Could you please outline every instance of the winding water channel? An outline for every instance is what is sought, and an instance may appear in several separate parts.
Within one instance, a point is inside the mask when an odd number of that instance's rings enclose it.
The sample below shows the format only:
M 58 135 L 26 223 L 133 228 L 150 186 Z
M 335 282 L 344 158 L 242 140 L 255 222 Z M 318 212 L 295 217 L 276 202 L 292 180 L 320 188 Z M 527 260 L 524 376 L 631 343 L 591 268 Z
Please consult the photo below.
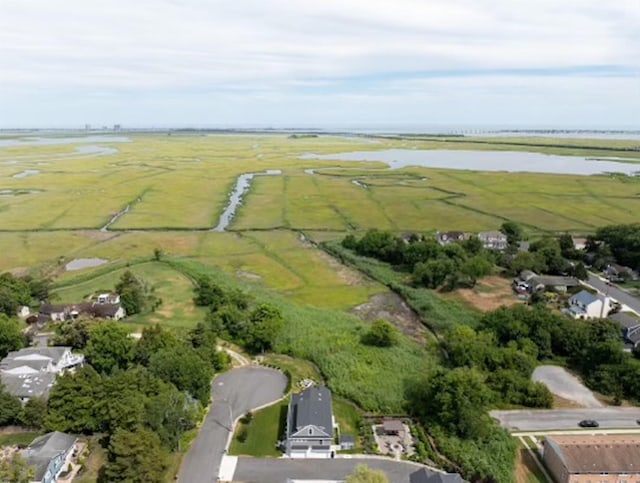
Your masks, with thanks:
M 224 232 L 235 217 L 237 209 L 242 203 L 243 198 L 250 186 L 253 178 L 257 176 L 282 175 L 282 170 L 267 170 L 263 172 L 246 173 L 239 176 L 237 180 L 236 185 L 230 196 L 228 205 L 225 208 L 219 219 L 218 225 L 211 229 L 210 231 L 217 232 Z

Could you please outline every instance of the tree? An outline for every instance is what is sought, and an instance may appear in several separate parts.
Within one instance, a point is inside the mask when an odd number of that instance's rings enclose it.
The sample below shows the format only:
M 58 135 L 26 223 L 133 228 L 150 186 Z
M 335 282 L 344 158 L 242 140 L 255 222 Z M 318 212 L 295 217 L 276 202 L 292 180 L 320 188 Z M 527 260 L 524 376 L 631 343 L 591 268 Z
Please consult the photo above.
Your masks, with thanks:
M 470 255 L 476 255 L 480 254 L 483 250 L 484 246 L 481 240 L 476 236 L 470 236 L 467 240 L 463 241 L 462 246 L 466 252 Z
M 278 308 L 268 304 L 264 303 L 258 305 L 251 313 L 249 317 L 250 324 L 248 331 L 246 345 L 248 349 L 254 352 L 263 352 L 272 348 L 275 344 L 276 338 L 284 327 L 285 323 L 282 313 Z
M 102 391 L 102 380 L 99 374 L 90 366 L 86 366 L 73 373 L 67 373 L 57 378 L 56 383 L 51 390 L 48 401 L 49 411 L 45 418 L 44 426 L 47 430 L 76 433 L 91 433 L 97 431 L 100 424 L 96 415 L 96 405 Z
M 165 481 L 165 472 L 167 468 L 167 456 L 161 447 L 159 436 L 151 431 L 144 429 L 133 432 L 118 429 L 112 436 L 108 448 L 108 459 L 103 469 L 100 481 L 106 483 L 118 482 L 137 483 L 160 483 Z
M 85 348 L 89 340 L 91 322 L 86 319 L 77 319 L 57 324 L 56 323 L 55 334 L 51 340 L 52 345 L 57 346 L 71 346 L 72 348 L 81 350 Z
M 33 428 L 39 428 L 43 427 L 44 421 L 48 411 L 47 400 L 42 397 L 33 397 L 28 400 L 22 409 L 19 418 L 21 423 L 25 426 Z
M 366 344 L 381 347 L 389 347 L 397 344 L 399 340 L 399 335 L 397 329 L 391 324 L 385 320 L 379 319 L 373 323 L 368 332 L 363 337 L 363 342 Z
M 151 356 L 149 364 L 149 371 L 156 376 L 166 382 L 174 384 L 178 390 L 187 392 L 200 401 L 203 405 L 207 404 L 210 394 L 210 384 L 213 373 L 210 363 L 204 360 L 195 352 L 186 350 L 182 348 L 173 347 L 161 350 Z
M 22 409 L 22 405 L 19 399 L 11 394 L 0 384 L 0 426 L 3 426 L 17 423 Z
M 434 289 L 442 285 L 451 274 L 456 270 L 455 263 L 448 258 L 437 258 L 423 263 L 419 263 L 415 265 L 413 273 L 413 279 L 414 283 Z
M 346 478 L 346 483 L 389 483 L 389 480 L 386 475 L 383 471 L 379 470 L 370 469 L 368 466 L 360 464 L 361 465 L 357 465 L 353 473 Z
M 490 274 L 493 267 L 493 264 L 482 255 L 476 255 L 464 261 L 460 267 L 460 272 L 468 281 L 471 286 L 474 287 L 478 279 Z
M 129 315 L 140 313 L 147 309 L 154 310 L 160 301 L 153 295 L 153 289 L 150 288 L 145 281 L 135 276 L 130 270 L 126 270 L 122 275 L 119 282 L 115 285 L 115 291 L 120 295 L 121 305 Z
M 86 347 L 85 353 L 87 360 L 98 372 L 109 374 L 116 368 L 126 369 L 133 359 L 134 340 L 130 336 L 129 331 L 126 327 L 115 322 L 103 322 L 91 328 L 89 341 Z
M 511 274 L 516 275 L 525 270 L 530 270 L 537 273 L 544 272 L 548 269 L 546 263 L 544 256 L 540 253 L 524 252 L 518 252 L 509 265 L 509 270 Z
M 522 240 L 523 234 L 523 230 L 521 226 L 517 223 L 513 221 L 505 221 L 501 226 L 500 231 L 507 236 L 508 244 L 514 244 Z
M 157 248 L 154 248 L 153 255 L 155 261 L 159 261 L 162 259 L 163 255 L 163 251 L 159 248 L 155 247 Z
M 29 285 L 25 280 L 17 277 L 10 273 L 4 273 L 0 275 L 0 312 L 10 317 L 16 316 L 19 307 L 22 305 L 29 305 L 31 301 L 31 293 Z
M 134 354 L 134 361 L 148 367 L 151 356 L 161 350 L 172 347 L 176 347 L 181 344 L 172 333 L 162 328 L 158 323 L 153 326 L 143 328 L 141 337 L 135 345 Z
M 194 304 L 198 306 L 208 306 L 213 310 L 217 309 L 226 302 L 226 295 L 225 291 L 208 277 L 202 277 L 196 281 L 195 291 Z
M 156 432 L 159 436 L 163 445 L 173 451 L 180 451 L 180 446 L 181 438 L 184 432 L 194 427 L 198 418 L 200 407 L 196 401 L 188 402 L 184 394 L 180 393 L 172 386 L 167 386 L 165 390 L 149 399 L 147 403 L 147 417 L 150 428 Z
M 0 481 L 14 483 L 30 483 L 35 478 L 35 468 L 29 466 L 24 458 L 18 453 L 14 453 L 11 457 L 0 459 Z
M 21 324 L 19 320 L 10 318 L 3 313 L 0 313 L 0 359 L 5 357 L 10 352 L 24 347 L 25 343 L 25 338 L 21 330 Z

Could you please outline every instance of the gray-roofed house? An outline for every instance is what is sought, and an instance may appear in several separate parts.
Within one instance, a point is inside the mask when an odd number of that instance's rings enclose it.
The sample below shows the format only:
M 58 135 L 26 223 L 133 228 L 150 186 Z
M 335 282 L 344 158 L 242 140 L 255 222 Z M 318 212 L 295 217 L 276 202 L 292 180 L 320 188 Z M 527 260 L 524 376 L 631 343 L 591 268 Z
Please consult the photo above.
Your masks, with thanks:
M 56 431 L 44 435 L 36 439 L 25 449 L 20 451 L 20 455 L 25 459 L 28 465 L 35 468 L 35 475 L 32 482 L 45 483 L 50 483 L 55 482 L 58 477 L 67 467 L 72 457 L 76 447 L 77 437 Z
M 0 379 L 6 390 L 14 396 L 19 398 L 24 405 L 30 398 L 39 397 L 47 398 L 49 393 L 55 382 L 56 374 L 49 373 L 24 374 L 20 375 L 8 374 L 0 370 Z
M 293 394 L 288 409 L 286 439 L 285 443 L 287 456 L 294 458 L 331 458 L 334 454 L 334 420 L 332 410 L 332 396 L 330 390 L 324 386 L 312 386 L 298 394 Z
M 590 319 L 603 317 L 607 316 L 611 307 L 609 298 L 599 295 L 594 295 L 584 290 L 583 290 L 569 298 L 568 307 L 563 311 L 568 315 L 575 319 Z
M 9 393 L 19 398 L 24 403 L 34 397 L 47 397 L 51 388 L 54 384 L 57 375 L 76 368 L 84 363 L 84 355 L 71 353 L 71 347 L 32 347 L 10 352 L 0 363 L 0 379 Z
M 80 354 L 71 353 L 71 347 L 58 346 L 60 347 L 30 347 L 10 352 L 0 363 L 0 371 L 7 374 L 20 375 L 35 374 L 44 372 L 49 373 L 63 373 L 67 370 L 80 366 L 84 363 L 84 356 Z
M 636 315 L 632 313 L 618 312 L 607 317 L 617 323 L 621 327 L 622 333 L 625 343 L 625 350 L 632 350 L 640 344 L 640 318 Z
M 429 470 L 423 468 L 410 475 L 410 483 L 465 483 L 465 480 L 457 473 L 442 473 Z

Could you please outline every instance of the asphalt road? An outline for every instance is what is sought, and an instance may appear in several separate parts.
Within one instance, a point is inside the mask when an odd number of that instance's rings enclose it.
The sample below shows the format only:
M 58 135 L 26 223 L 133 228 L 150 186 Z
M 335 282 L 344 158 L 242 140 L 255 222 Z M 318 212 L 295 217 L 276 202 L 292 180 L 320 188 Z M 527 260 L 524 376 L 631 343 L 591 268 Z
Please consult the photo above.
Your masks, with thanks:
M 385 472 L 392 483 L 409 483 L 411 474 L 417 471 L 422 467 L 406 462 L 373 458 L 333 459 L 307 459 L 303 460 L 283 459 L 247 458 L 240 457 L 238 461 L 233 481 L 245 483 L 285 483 L 288 478 L 319 481 L 328 480 L 343 480 L 352 473 L 358 464 L 364 464 L 371 468 L 379 469 Z
M 583 420 L 588 419 L 596 420 L 599 424 L 599 429 L 610 429 L 627 428 L 640 429 L 637 422 L 640 418 L 640 408 L 634 407 L 629 408 L 623 407 L 608 407 L 604 408 L 567 409 L 547 410 L 519 410 L 491 411 L 490 415 L 498 420 L 502 426 L 512 431 L 533 431 L 579 429 L 578 423 Z
M 212 384 L 212 405 L 196 439 L 183 460 L 177 480 L 184 483 L 210 483 L 216 481 L 220 465 L 233 424 L 236 419 L 256 408 L 275 401 L 282 397 L 286 388 L 287 381 L 284 375 L 277 371 L 262 367 L 251 367 L 247 366 L 228 371 L 215 378 Z
M 607 294 L 612 298 L 623 304 L 625 304 L 633 310 L 640 314 L 640 299 L 633 296 L 618 288 L 614 284 L 610 285 L 607 285 L 606 281 L 599 278 L 590 272 L 588 280 L 588 284 L 595 288 L 604 294 Z

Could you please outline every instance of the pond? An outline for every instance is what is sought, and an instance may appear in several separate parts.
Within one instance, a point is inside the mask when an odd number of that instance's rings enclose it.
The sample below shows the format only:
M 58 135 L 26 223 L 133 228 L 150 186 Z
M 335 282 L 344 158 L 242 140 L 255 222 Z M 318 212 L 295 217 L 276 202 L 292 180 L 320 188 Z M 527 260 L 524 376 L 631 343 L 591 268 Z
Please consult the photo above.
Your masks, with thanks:
M 576 156 L 549 155 L 540 153 L 500 151 L 431 150 L 388 149 L 377 151 L 362 151 L 321 155 L 310 153 L 303 155 L 300 159 L 336 160 L 349 161 L 377 161 L 386 163 L 392 170 L 411 166 L 448 169 L 483 171 L 528 172 L 556 174 L 589 175 L 608 173 L 623 173 L 629 175 L 634 175 L 640 172 L 640 164 L 620 162 L 601 159 L 592 159 Z
M 108 260 L 99 258 L 79 258 L 71 261 L 64 266 L 67 271 L 73 271 L 96 267 L 108 263 Z

